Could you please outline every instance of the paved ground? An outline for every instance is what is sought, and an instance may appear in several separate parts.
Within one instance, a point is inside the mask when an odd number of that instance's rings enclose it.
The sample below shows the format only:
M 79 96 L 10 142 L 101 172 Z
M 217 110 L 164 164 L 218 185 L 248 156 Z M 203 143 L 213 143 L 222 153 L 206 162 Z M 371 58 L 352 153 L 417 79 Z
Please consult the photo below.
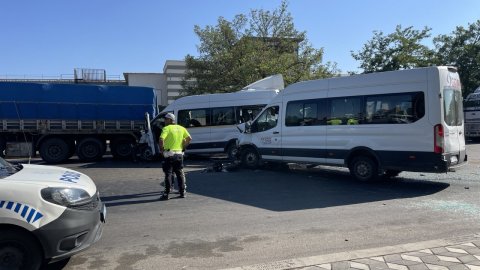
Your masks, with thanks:
M 474 235 L 465 237 L 450 239 L 429 241 L 396 246 L 391 246 L 366 250 L 362 250 L 317 256 L 280 261 L 228 269 L 229 270 L 288 270 L 292 269 L 305 270 L 345 270 L 349 269 L 362 270 L 378 270 L 383 269 L 406 270 L 480 270 L 480 235 Z
M 102 239 L 87 250 L 74 256 L 63 264 L 52 265 L 48 269 L 80 270 L 95 269 L 130 270 L 138 269 L 187 270 L 233 269 L 237 270 L 336 269 L 420 269 L 446 269 L 434 267 L 452 263 L 450 269 L 478 269 L 473 260 L 461 265 L 449 256 L 460 261 L 480 255 L 473 252 L 480 239 L 480 144 L 470 144 L 468 148 L 470 163 L 464 169 L 448 174 L 402 173 L 396 180 L 371 183 L 359 183 L 353 180 L 345 169 L 322 167 L 308 170 L 296 167 L 289 171 L 272 168 L 261 170 L 240 170 L 230 173 L 217 173 L 204 170 L 211 163 L 204 160 L 189 160 L 187 165 L 188 197 L 184 200 L 158 201 L 162 188 L 159 184 L 163 177 L 159 163 L 116 162 L 109 158 L 93 163 L 83 163 L 74 159 L 62 165 L 85 173 L 94 179 L 108 207 L 108 219 Z M 455 256 L 437 253 L 439 247 L 451 247 L 471 253 L 455 252 Z

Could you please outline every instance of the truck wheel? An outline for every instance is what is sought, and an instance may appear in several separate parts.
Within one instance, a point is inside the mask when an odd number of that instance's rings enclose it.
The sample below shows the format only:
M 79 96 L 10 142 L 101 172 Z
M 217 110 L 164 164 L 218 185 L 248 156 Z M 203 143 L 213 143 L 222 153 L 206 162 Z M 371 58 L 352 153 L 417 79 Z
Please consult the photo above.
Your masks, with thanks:
M 0 230 L 0 269 L 22 269 L 35 270 L 40 269 L 43 263 L 43 258 L 41 250 L 33 237 L 24 232 L 17 230 L 8 230 Z
M 111 148 L 111 153 L 114 158 L 119 159 L 128 159 L 132 158 L 133 151 L 132 146 L 133 142 L 131 139 L 125 138 L 121 138 L 119 139 L 113 140 L 110 146 Z
M 257 169 L 260 163 L 260 159 L 259 155 L 255 149 L 251 148 L 248 148 L 242 151 L 242 162 L 244 166 L 251 169 Z
M 63 139 L 59 138 L 51 138 L 46 140 L 41 144 L 40 149 L 40 155 L 45 162 L 50 163 L 59 163 L 64 161 L 68 158 L 69 152 L 69 148 L 67 143 Z
M 378 166 L 375 161 L 371 158 L 366 156 L 358 156 L 353 159 L 349 167 L 351 175 L 356 179 L 360 181 L 371 181 L 376 179 L 378 175 Z
M 94 161 L 99 159 L 104 155 L 105 151 L 106 148 L 104 143 L 102 143 L 99 139 L 90 137 L 91 138 L 86 138 L 80 141 L 77 146 L 77 156 L 83 161 Z

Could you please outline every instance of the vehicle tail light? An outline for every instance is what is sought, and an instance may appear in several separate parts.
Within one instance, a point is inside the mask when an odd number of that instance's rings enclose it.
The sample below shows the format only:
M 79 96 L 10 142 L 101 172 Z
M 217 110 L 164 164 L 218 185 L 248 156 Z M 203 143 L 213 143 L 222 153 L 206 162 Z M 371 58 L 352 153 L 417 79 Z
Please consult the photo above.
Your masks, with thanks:
M 444 130 L 442 124 L 438 124 L 434 126 L 434 153 L 441 154 L 444 152 Z

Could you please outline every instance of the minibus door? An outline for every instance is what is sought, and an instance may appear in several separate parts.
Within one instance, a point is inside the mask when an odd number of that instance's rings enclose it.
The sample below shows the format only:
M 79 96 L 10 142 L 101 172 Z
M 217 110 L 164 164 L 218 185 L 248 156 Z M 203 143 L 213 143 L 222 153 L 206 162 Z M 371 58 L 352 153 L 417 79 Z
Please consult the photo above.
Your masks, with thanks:
M 274 104 L 267 107 L 253 123 L 251 127 L 252 137 L 252 143 L 256 146 L 259 153 L 263 159 L 270 160 L 282 160 L 281 151 L 281 116 L 279 113 L 280 104 Z
M 450 154 L 450 164 L 455 165 L 459 163 L 464 160 L 465 156 L 465 138 L 463 132 L 464 132 L 463 117 L 463 110 L 461 92 L 455 89 L 445 88 L 444 91 L 444 110 L 445 132 L 445 153 Z

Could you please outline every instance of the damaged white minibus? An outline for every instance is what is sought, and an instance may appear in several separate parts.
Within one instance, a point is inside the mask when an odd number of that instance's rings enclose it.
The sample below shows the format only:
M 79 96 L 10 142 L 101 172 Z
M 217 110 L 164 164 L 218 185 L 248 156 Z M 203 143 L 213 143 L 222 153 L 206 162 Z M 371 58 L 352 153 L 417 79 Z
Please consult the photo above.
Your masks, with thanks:
M 454 67 L 441 66 L 388 72 L 375 73 L 301 82 L 290 85 L 275 97 L 245 130 L 239 140 L 242 161 L 248 167 L 257 167 L 261 161 L 273 161 L 342 166 L 348 167 L 353 177 L 364 181 L 374 179 L 382 175 L 390 177 L 398 175 L 402 171 L 431 172 L 446 172 L 466 163 L 467 159 L 465 143 L 461 85 L 457 71 Z

